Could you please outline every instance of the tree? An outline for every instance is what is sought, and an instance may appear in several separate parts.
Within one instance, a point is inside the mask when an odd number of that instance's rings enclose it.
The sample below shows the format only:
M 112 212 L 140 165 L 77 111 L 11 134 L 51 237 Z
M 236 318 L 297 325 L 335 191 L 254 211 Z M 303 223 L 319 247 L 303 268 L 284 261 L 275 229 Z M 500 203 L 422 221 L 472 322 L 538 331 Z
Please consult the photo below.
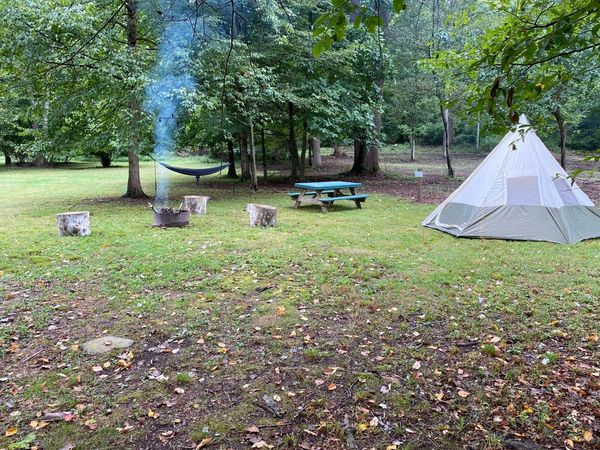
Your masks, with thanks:
M 153 59 L 154 31 L 147 18 L 139 14 L 136 1 L 108 0 L 102 4 L 90 1 L 80 8 L 58 0 L 34 0 L 26 2 L 9 2 L 3 0 L 0 50 L 3 66 L 0 84 L 7 87 L 19 101 L 16 111 L 28 118 L 30 139 L 19 144 L 19 150 L 27 158 L 50 162 L 64 161 L 78 154 L 97 155 L 107 163 L 107 156 L 124 153 L 125 148 L 136 148 L 147 143 L 150 137 L 149 124 L 143 114 L 132 120 L 130 99 L 124 92 L 138 99 L 144 82 L 144 76 Z M 133 164 L 128 193 L 138 195 L 141 191 L 139 172 Z M 136 122 L 135 132 L 130 133 L 130 127 L 123 127 L 123 123 Z M 141 38 L 144 44 L 131 51 L 133 43 L 139 43 Z
M 140 119 L 140 104 L 136 87 L 132 85 L 133 91 L 129 100 L 129 122 L 128 126 L 129 130 L 128 167 L 128 177 L 127 190 L 123 197 L 134 198 L 143 198 L 147 197 L 143 190 L 140 179 L 139 160 L 138 152 L 139 150 L 139 144 L 138 123 Z M 126 18 L 127 45 L 132 58 L 135 59 L 138 37 L 138 25 L 137 21 L 138 9 L 137 0 L 125 0 Z

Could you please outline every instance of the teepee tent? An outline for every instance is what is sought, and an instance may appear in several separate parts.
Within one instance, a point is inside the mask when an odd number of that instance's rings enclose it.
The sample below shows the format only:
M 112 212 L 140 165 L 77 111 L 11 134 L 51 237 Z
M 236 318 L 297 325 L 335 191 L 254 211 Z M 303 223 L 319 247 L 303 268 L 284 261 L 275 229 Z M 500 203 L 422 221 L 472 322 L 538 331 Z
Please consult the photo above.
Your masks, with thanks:
M 583 191 L 574 184 L 531 127 L 525 115 L 521 115 L 517 129 L 509 132 L 459 188 L 444 201 L 422 224 L 461 237 L 469 237 L 543 241 L 562 243 L 572 243 L 587 239 L 600 237 L 600 212 Z

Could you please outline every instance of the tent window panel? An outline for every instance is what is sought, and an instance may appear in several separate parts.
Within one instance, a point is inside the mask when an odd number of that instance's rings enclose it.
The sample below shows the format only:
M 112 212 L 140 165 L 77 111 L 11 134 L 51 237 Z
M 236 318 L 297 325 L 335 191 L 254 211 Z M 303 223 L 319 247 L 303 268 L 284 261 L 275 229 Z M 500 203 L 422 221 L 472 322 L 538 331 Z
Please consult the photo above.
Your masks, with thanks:
M 560 197 L 565 205 L 580 205 L 576 197 L 573 192 L 572 186 L 566 179 L 562 178 L 554 178 L 553 182 L 558 192 Z
M 538 182 L 538 178 L 533 176 L 524 176 L 522 177 L 510 177 L 506 179 L 507 185 L 507 205 L 541 205 Z

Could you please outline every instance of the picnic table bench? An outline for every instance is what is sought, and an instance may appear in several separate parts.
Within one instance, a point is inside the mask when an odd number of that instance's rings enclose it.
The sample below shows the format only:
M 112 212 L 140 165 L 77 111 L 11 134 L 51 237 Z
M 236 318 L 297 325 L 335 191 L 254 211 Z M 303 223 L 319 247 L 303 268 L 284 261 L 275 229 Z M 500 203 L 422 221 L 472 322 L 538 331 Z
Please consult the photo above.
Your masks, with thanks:
M 335 201 L 347 200 L 354 201 L 357 208 L 361 209 L 361 203 L 365 201 L 369 196 L 365 194 L 357 194 L 355 190 L 363 185 L 356 182 L 330 181 L 326 182 L 309 182 L 297 183 L 293 185 L 301 191 L 287 193 L 294 202 L 294 208 L 298 208 L 303 203 L 314 204 L 319 205 L 324 213 L 326 214 Z M 343 190 L 349 190 L 350 194 L 344 193 Z

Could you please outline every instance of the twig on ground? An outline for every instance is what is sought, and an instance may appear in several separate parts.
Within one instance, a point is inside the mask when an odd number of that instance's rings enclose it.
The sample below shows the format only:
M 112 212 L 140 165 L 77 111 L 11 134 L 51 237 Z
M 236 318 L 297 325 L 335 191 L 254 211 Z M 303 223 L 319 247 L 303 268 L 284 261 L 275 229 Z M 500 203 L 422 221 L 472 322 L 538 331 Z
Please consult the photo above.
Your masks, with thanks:
M 30 355 L 22 360 L 20 364 L 23 364 L 43 352 L 43 349 L 42 349 Z

